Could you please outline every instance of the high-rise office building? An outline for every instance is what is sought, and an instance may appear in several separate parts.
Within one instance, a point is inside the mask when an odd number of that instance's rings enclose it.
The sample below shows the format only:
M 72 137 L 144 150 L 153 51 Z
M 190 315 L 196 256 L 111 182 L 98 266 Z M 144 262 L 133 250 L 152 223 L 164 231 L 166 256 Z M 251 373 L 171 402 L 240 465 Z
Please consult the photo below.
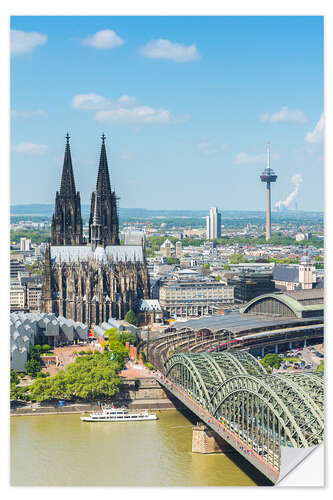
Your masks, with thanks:
M 20 250 L 23 251 L 30 251 L 31 249 L 31 239 L 30 239 L 23 237 L 24 238 L 20 238 Z
M 210 208 L 209 216 L 206 217 L 206 238 L 209 239 L 213 239 L 220 238 L 221 236 L 221 215 L 219 212 L 217 207 L 214 207 Z

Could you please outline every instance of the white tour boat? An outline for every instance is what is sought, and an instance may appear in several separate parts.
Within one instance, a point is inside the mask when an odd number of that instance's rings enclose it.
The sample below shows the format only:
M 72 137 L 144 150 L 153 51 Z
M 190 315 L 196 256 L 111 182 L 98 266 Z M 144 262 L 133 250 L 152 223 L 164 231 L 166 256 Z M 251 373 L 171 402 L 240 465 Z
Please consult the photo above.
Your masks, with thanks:
M 130 413 L 127 409 L 123 408 L 106 408 L 102 407 L 100 412 L 96 412 L 92 413 L 87 417 L 80 417 L 82 421 L 89 422 L 122 422 L 133 421 L 156 420 L 158 418 L 156 414 L 149 414 L 148 409 L 137 413 Z

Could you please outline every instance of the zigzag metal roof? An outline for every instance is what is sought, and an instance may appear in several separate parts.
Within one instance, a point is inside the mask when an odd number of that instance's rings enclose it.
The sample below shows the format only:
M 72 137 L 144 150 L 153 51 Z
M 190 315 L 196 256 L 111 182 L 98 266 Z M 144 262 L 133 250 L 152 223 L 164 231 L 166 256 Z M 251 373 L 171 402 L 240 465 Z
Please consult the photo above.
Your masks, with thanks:
M 187 329 L 195 331 L 198 331 L 202 329 L 207 329 L 213 332 L 216 332 L 224 329 L 234 333 L 238 333 L 254 329 L 263 328 L 278 327 L 283 325 L 292 326 L 299 324 L 303 322 L 309 321 L 309 318 L 284 318 L 280 319 L 274 318 L 267 318 L 249 315 L 244 315 L 236 312 L 225 315 L 216 315 L 190 320 L 183 322 L 178 321 L 172 324 L 172 328 L 178 330 Z

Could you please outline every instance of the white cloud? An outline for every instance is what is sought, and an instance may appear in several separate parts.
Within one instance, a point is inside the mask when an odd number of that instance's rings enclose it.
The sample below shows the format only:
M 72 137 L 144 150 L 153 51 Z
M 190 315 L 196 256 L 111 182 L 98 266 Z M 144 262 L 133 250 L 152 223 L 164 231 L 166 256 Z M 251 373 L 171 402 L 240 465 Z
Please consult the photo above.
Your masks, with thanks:
M 173 43 L 166 39 L 159 39 L 155 40 L 151 40 L 148 44 L 141 48 L 140 53 L 145 57 L 153 59 L 167 59 L 172 60 L 176 62 L 188 62 L 200 59 L 200 55 L 197 49 L 195 44 L 188 46 L 184 45 L 180 43 Z
M 318 144 L 322 143 L 324 134 L 324 115 L 323 112 L 313 131 L 307 133 L 304 139 L 307 143 L 312 144 Z
M 11 114 L 14 119 L 22 119 L 31 118 L 37 116 L 45 116 L 48 114 L 43 110 L 24 110 L 22 111 L 12 110 Z
M 266 154 L 250 154 L 242 152 L 241 152 L 236 155 L 236 156 L 233 161 L 234 164 L 264 164 L 266 161 Z M 272 154 L 270 155 L 271 159 L 278 159 L 280 156 L 277 154 Z
M 135 97 L 124 94 L 114 101 L 94 93 L 87 94 L 78 94 L 73 97 L 72 102 L 72 107 L 76 109 L 87 110 L 95 110 L 96 112 L 94 117 L 96 121 L 103 122 L 125 123 L 134 124 L 167 123 L 171 122 L 175 123 L 179 121 L 179 117 L 173 117 L 169 110 L 163 109 L 155 109 L 149 106 L 138 104 Z M 182 117 L 181 121 L 185 121 Z
M 26 32 L 19 30 L 11 30 L 11 54 L 21 54 L 28 53 L 34 50 L 38 46 L 45 44 L 47 40 L 47 35 L 35 32 Z
M 111 49 L 118 46 L 122 45 L 125 41 L 117 35 L 113 30 L 102 30 L 97 32 L 93 35 L 82 40 L 82 44 L 87 45 L 94 47 L 98 49 Z
M 76 109 L 93 110 L 109 108 L 113 105 L 112 101 L 104 97 L 94 93 L 87 94 L 78 94 L 73 97 L 72 102 L 72 107 Z
M 33 155 L 40 156 L 45 154 L 47 150 L 48 146 L 39 144 L 27 143 L 21 143 L 13 147 L 13 151 L 29 155 Z
M 213 155 L 222 151 L 224 151 L 227 149 L 227 145 L 223 144 L 219 146 L 216 146 L 212 143 L 208 141 L 203 141 L 199 143 L 198 142 L 197 147 L 200 152 L 205 155 Z
M 73 97 L 72 102 L 72 107 L 76 109 L 93 110 L 115 108 L 123 106 L 132 106 L 136 103 L 136 98 L 125 94 L 119 97 L 116 102 L 109 99 L 94 93 L 89 93 L 87 94 L 78 94 Z
M 130 109 L 121 107 L 116 109 L 99 111 L 95 114 L 95 119 L 100 122 L 129 123 L 136 124 L 167 123 L 171 121 L 172 119 L 171 113 L 167 110 L 161 109 L 154 109 L 148 106 L 138 106 Z
M 132 152 L 125 151 L 121 153 L 120 154 L 120 159 L 126 161 L 128 161 L 133 160 L 134 156 Z
M 307 119 L 303 111 L 298 109 L 290 109 L 286 106 L 283 106 L 280 111 L 271 114 L 265 113 L 260 116 L 261 121 L 265 122 L 276 123 L 289 122 L 306 123 Z
M 125 94 L 125 95 L 120 96 L 118 100 L 116 101 L 122 105 L 126 105 L 130 106 L 134 104 L 136 102 L 136 98 L 134 96 L 130 96 Z

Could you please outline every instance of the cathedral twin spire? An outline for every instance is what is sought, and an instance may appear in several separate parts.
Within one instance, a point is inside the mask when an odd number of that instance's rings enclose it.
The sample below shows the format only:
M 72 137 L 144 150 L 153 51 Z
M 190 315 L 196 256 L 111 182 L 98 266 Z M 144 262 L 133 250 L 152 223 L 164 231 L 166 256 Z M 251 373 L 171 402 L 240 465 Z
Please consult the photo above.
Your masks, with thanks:
M 94 248 L 98 245 L 106 246 L 111 245 L 120 245 L 119 236 L 117 206 L 117 198 L 115 192 L 111 190 L 111 186 L 105 144 L 105 135 L 103 134 L 98 174 L 97 178 L 96 189 L 92 194 L 91 203 L 91 210 L 89 224 L 89 241 Z
M 71 138 L 67 132 L 66 139 L 66 145 L 65 152 L 63 169 L 61 183 L 60 191 L 60 195 L 68 198 L 75 197 L 76 192 L 72 164 L 69 140 Z
M 51 245 L 80 245 L 85 244 L 83 240 L 81 210 L 80 196 L 79 192 L 76 193 L 69 141 L 70 135 L 66 134 L 66 144 L 60 191 L 56 193 L 55 208 L 55 212 L 53 216 L 51 228 Z M 94 248 L 98 245 L 119 245 L 119 235 L 117 207 L 117 198 L 115 192 L 111 190 L 105 143 L 105 136 L 103 133 L 102 138 L 102 144 L 96 188 L 96 191 L 92 193 L 90 218 L 89 223 L 89 242 Z

